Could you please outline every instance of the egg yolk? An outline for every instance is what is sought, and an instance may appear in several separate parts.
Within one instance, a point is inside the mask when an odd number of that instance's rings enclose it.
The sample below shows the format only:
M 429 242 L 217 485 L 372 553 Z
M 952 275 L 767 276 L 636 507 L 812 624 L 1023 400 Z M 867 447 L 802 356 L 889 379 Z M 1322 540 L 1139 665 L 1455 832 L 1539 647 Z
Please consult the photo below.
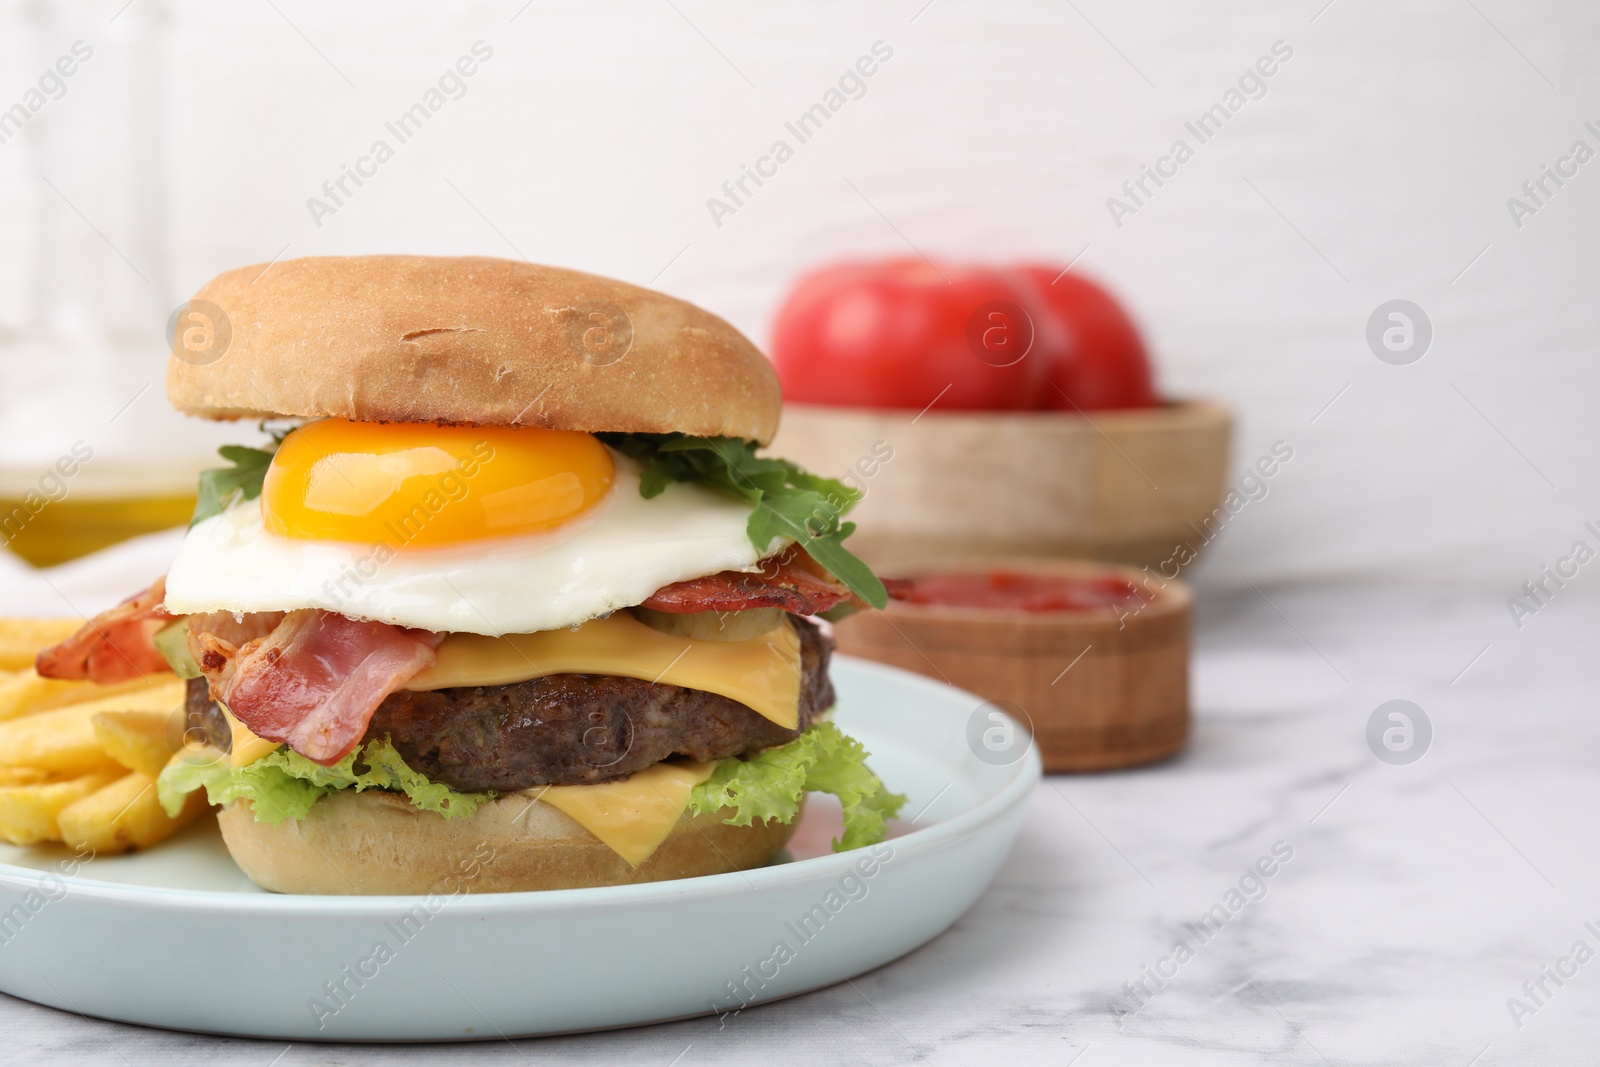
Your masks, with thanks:
M 606 496 L 616 475 L 611 455 L 595 437 L 586 433 L 528 428 L 443 427 L 427 424 L 377 424 L 328 419 L 304 425 L 285 436 L 267 471 L 260 496 L 264 525 L 273 534 L 293 538 L 412 545 L 434 545 L 548 531 L 583 515 Z

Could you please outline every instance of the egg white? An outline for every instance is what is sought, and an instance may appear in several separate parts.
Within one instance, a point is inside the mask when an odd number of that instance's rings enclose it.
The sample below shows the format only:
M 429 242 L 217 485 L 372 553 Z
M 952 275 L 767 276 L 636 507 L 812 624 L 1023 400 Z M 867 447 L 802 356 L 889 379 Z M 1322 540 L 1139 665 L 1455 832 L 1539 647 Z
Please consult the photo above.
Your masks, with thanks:
M 675 483 L 650 501 L 640 497 L 638 465 L 616 454 L 616 479 L 606 498 L 581 518 L 548 533 L 419 547 L 284 538 L 264 530 L 259 499 L 243 502 L 194 526 L 185 536 L 167 576 L 165 607 L 174 614 L 286 611 L 310 607 L 412 628 L 493 635 L 532 632 L 573 625 L 644 600 L 662 586 L 724 570 L 750 570 L 763 556 L 745 533 L 752 506 L 736 498 L 692 483 Z

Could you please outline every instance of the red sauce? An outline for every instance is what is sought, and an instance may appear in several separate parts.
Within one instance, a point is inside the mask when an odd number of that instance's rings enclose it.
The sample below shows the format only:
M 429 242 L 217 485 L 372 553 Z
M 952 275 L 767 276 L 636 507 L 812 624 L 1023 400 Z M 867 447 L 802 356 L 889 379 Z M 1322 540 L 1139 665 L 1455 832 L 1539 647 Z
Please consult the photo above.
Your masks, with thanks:
M 907 603 L 1003 611 L 1046 612 L 1101 610 L 1126 606 L 1133 602 L 1149 599 L 1130 582 L 1115 576 L 1080 577 L 1050 574 L 1032 574 L 995 571 L 984 574 L 934 574 L 896 581 L 890 587 L 893 598 Z

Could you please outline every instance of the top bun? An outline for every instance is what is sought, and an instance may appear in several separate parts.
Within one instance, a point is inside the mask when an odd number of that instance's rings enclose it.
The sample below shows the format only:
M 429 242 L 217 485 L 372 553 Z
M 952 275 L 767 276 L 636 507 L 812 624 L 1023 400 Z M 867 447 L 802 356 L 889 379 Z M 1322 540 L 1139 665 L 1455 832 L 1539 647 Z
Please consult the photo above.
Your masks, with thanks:
M 701 436 L 726 435 L 767 444 L 777 429 L 782 397 L 774 371 L 754 345 L 730 324 L 691 304 L 647 289 L 581 272 L 493 258 L 388 256 L 306 258 L 236 269 L 211 280 L 179 311 L 166 379 L 171 404 L 184 413 L 214 419 L 289 417 L 538 427 L 589 432 L 678 432 Z

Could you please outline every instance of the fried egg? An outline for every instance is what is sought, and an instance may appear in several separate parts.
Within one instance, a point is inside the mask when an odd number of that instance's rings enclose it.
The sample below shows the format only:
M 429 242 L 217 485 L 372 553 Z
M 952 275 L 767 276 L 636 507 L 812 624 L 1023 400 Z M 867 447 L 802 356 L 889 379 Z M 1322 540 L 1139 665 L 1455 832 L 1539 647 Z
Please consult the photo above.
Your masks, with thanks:
M 673 483 L 651 500 L 640 496 L 640 467 L 588 434 L 544 430 L 364 424 L 325 419 L 291 432 L 277 451 L 258 499 L 239 502 L 189 529 L 167 576 L 165 607 L 174 614 L 269 612 L 310 608 L 431 631 L 499 635 L 571 627 L 641 601 L 665 585 L 726 570 L 748 570 L 786 542 L 778 540 L 760 551 L 746 535 L 750 503 L 694 483 Z

